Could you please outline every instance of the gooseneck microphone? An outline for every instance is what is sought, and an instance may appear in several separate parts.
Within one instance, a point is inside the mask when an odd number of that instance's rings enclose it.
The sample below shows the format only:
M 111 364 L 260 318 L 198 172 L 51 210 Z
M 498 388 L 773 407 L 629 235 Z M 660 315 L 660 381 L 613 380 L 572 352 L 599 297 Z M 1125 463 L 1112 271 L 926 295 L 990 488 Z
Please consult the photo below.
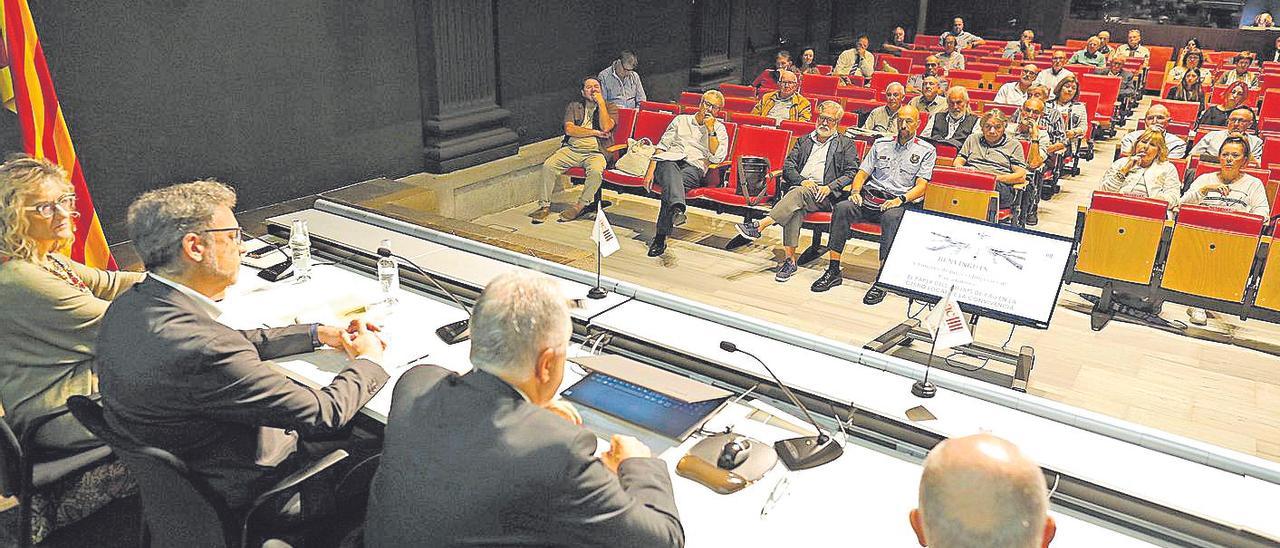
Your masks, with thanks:
M 445 343 L 451 345 L 470 339 L 469 323 L 472 313 L 470 309 L 460 301 L 456 295 L 445 288 L 430 274 L 409 259 L 393 253 L 386 247 L 378 247 L 377 256 L 394 258 L 409 266 L 428 280 L 439 290 L 447 296 L 467 314 L 468 318 L 447 324 L 437 329 L 436 334 Z
M 776 441 L 774 445 L 779 457 L 787 468 L 794 471 L 811 468 L 830 462 L 843 454 L 843 448 L 830 437 L 819 425 L 804 405 L 789 388 L 769 367 L 763 360 L 751 353 L 740 349 L 733 342 L 721 341 L 719 347 L 726 352 L 740 352 L 749 356 L 761 364 L 783 391 L 793 404 L 799 407 L 809 422 L 815 427 L 818 435 Z

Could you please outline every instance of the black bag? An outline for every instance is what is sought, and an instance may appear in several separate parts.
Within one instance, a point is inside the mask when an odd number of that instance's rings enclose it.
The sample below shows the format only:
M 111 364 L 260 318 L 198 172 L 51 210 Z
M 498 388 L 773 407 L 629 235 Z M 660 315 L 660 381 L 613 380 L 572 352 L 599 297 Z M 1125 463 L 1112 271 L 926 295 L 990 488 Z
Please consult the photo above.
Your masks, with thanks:
M 766 158 L 754 156 L 742 156 L 739 160 L 737 173 L 738 177 L 737 186 L 738 191 L 746 200 L 748 206 L 754 206 L 763 201 L 767 190 L 767 177 L 769 170 L 769 162 Z

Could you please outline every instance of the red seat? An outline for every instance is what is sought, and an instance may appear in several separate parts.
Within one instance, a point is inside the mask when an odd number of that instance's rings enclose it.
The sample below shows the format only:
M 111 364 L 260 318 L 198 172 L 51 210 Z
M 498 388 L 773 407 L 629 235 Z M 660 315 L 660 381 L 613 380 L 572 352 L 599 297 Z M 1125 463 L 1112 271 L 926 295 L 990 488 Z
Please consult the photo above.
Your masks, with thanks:
M 619 108 L 613 131 L 614 142 L 625 144 L 632 134 L 637 114 L 637 110 L 632 108 Z M 579 179 L 585 177 L 585 169 L 580 166 L 575 166 L 566 171 L 566 175 L 572 178 Z M 606 158 L 612 161 L 609 157 L 614 150 L 607 151 Z
M 1261 106 L 1259 113 L 1259 129 L 1263 131 L 1280 131 L 1280 87 L 1273 88 L 1269 88 L 1264 80 L 1263 87 L 1266 91 L 1263 95 Z M 1275 85 L 1280 86 L 1280 77 L 1278 77 Z
M 1203 175 L 1214 172 L 1219 171 L 1219 165 L 1215 163 L 1198 162 L 1195 166 L 1193 172 L 1193 180 Z M 1255 177 L 1265 184 L 1270 180 L 1271 173 L 1269 169 L 1243 168 L 1242 172 Z
M 801 82 L 801 92 L 805 97 L 822 96 L 820 95 L 835 96 L 839 78 L 835 76 L 830 76 L 810 74 L 804 77 Z
M 914 37 L 912 44 L 922 46 L 935 46 L 939 45 L 939 39 L 940 35 L 933 35 L 919 34 Z
M 1263 137 L 1264 141 L 1263 152 L 1261 164 L 1263 167 L 1280 166 L 1280 137 L 1268 135 Z
M 719 86 L 720 91 L 724 94 L 726 98 L 732 97 L 745 98 L 750 99 L 754 101 L 755 97 L 755 88 L 749 86 L 725 83 Z
M 756 103 L 755 99 L 751 99 L 740 97 L 725 97 L 725 110 L 729 112 L 750 113 L 753 109 Z
M 830 75 L 833 69 L 833 65 L 817 65 L 816 67 L 820 75 Z
M 1162 221 L 1166 218 L 1168 204 L 1162 200 L 1151 198 L 1140 197 L 1108 192 L 1098 191 L 1093 193 L 1089 207 L 1090 209 Z
M 950 80 L 966 80 L 977 81 L 982 79 L 983 75 L 981 71 L 969 69 L 958 69 L 949 71 L 947 78 Z
M 702 94 L 691 92 L 682 92 L 677 103 L 682 106 L 690 106 L 697 107 L 701 105 L 702 99 Z
M 912 61 L 912 68 L 920 67 L 922 68 L 927 58 L 928 57 L 934 54 L 934 52 L 926 49 L 921 48 L 919 49 L 905 50 L 901 52 L 901 56 Z
M 868 99 L 849 99 L 845 101 L 844 106 L 846 112 L 855 112 L 866 113 L 875 108 L 883 105 L 884 103 L 880 101 Z
M 994 74 L 998 72 L 1000 65 L 994 63 L 974 62 L 966 63 L 966 70 L 975 71 L 984 74 Z
M 674 114 L 679 113 L 680 109 L 679 105 L 673 103 L 669 103 L 652 101 L 642 101 L 638 104 L 641 110 L 650 111 L 662 111 L 669 112 Z
M 672 121 L 675 115 L 671 112 L 652 110 L 642 110 L 636 115 L 634 127 L 629 138 L 638 140 L 646 138 L 656 144 Z M 633 187 L 643 186 L 643 176 L 635 176 L 610 168 L 605 171 L 603 175 L 604 182 L 620 186 Z M 626 148 L 627 143 L 620 139 L 611 150 L 622 150 Z
M 1179 209 L 1176 221 L 1178 225 L 1188 225 L 1220 231 L 1251 236 L 1260 235 L 1265 221 L 1261 216 L 1209 207 L 1192 205 L 1183 205 Z
M 997 91 L 995 90 L 973 89 L 967 90 L 970 100 L 987 102 L 994 101 Z
M 787 120 L 783 120 L 779 125 L 779 128 L 785 130 L 790 131 L 794 137 L 802 136 L 812 132 L 816 127 L 816 123 L 812 122 L 808 122 Z
M 690 190 L 687 194 L 687 198 L 700 198 L 718 203 L 735 206 L 748 206 L 747 198 L 741 195 L 737 188 L 737 174 L 739 159 L 745 156 L 753 156 L 765 158 L 769 163 L 769 173 L 766 179 L 766 191 L 760 203 L 768 203 L 775 197 L 777 190 L 777 181 L 790 144 L 791 133 L 785 130 L 758 126 L 743 126 L 738 129 L 727 173 L 727 178 L 722 186 L 699 188 Z
M 778 123 L 776 119 L 764 116 L 732 112 L 729 117 L 730 120 L 738 124 L 759 126 L 776 127 Z
M 874 100 L 877 94 L 874 90 L 864 87 L 839 86 L 836 90 L 836 96 L 840 98 L 848 98 L 857 99 Z
M 1121 78 L 1117 76 L 1108 76 L 1085 73 L 1077 75 L 1080 92 L 1098 93 L 1099 98 L 1096 110 L 1093 115 L 1093 120 L 1105 126 L 1109 124 L 1114 114 L 1115 105 L 1118 100 L 1119 90 L 1121 83 Z
M 986 105 L 987 110 L 998 110 L 1002 112 L 1007 116 L 1011 117 L 1020 109 L 1020 105 L 1011 105 L 1000 103 L 989 102 Z
M 912 59 L 908 57 L 903 57 L 888 55 L 881 55 L 879 58 L 883 63 L 888 65 L 898 72 L 905 74 L 910 72 L 910 70 L 914 63 Z
M 1169 110 L 1170 116 L 1170 120 L 1190 124 L 1194 124 L 1198 118 L 1199 112 L 1199 104 L 1194 102 L 1169 100 L 1156 98 L 1152 100 L 1151 104 L 1154 105 L 1158 104 L 1163 105 Z
M 998 88 L 1006 83 L 1020 81 L 1020 74 L 997 74 L 995 77 L 995 84 L 998 91 Z
M 907 74 L 894 74 L 881 71 L 873 74 L 871 78 L 870 88 L 878 93 L 882 93 L 889 83 L 893 82 L 897 82 L 901 84 L 905 87 L 908 76 Z

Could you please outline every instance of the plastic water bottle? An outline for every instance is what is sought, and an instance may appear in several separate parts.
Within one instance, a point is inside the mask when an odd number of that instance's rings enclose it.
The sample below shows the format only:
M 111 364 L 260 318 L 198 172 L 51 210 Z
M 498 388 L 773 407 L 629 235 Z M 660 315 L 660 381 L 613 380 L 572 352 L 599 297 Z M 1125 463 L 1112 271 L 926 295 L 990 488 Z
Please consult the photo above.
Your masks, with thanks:
M 294 219 L 292 223 L 289 241 L 289 245 L 296 282 L 301 283 L 311 279 L 311 244 L 306 221 L 301 219 Z
M 379 253 L 380 257 L 377 262 L 377 273 L 382 291 L 382 304 L 389 305 L 394 305 L 398 300 L 400 288 L 398 262 L 389 252 L 390 240 L 383 240 L 380 245 Z M 387 250 L 386 255 L 381 252 Z

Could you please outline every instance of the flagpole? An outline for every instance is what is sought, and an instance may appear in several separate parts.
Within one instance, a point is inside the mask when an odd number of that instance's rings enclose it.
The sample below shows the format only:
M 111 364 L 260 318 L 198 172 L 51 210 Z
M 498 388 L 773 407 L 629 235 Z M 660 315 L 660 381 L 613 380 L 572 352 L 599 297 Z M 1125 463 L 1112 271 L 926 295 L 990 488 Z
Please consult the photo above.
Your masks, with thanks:
M 931 398 L 935 396 L 937 391 L 936 386 L 929 382 L 929 375 L 938 340 L 938 336 L 941 329 L 942 324 L 945 320 L 945 308 L 944 308 L 941 315 L 942 316 L 933 328 L 930 353 L 925 364 L 926 368 L 925 374 L 923 380 L 913 383 L 911 389 L 911 393 L 916 396 L 922 398 Z M 954 283 L 948 291 L 939 301 L 937 306 L 941 307 L 948 307 L 954 287 Z
M 601 245 L 602 247 L 603 234 L 599 234 L 595 239 L 596 243 L 596 279 L 596 285 L 587 292 L 587 296 L 592 299 L 604 299 L 607 295 L 607 291 L 601 287 L 602 253 Z M 598 203 L 596 226 L 592 228 L 594 232 L 599 225 L 599 215 L 603 215 L 602 208 Z

